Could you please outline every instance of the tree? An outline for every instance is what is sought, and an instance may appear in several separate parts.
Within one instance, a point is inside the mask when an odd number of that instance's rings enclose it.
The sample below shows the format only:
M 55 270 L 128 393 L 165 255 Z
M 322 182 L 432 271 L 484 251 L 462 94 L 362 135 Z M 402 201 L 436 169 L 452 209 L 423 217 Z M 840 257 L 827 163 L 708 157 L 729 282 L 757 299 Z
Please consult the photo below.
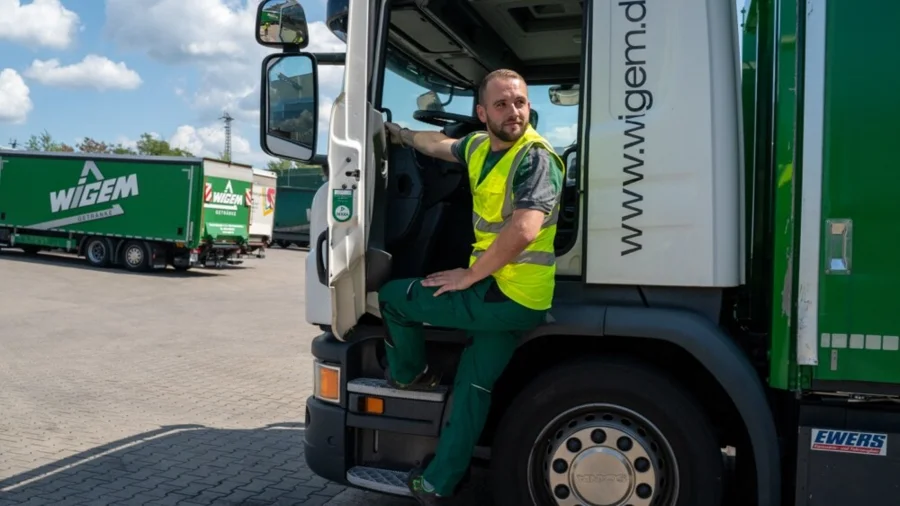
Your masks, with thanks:
M 273 160 L 268 162 L 267 166 L 268 170 L 276 172 L 282 172 L 290 169 L 295 167 L 295 163 L 289 160 L 283 159 L 279 159 L 277 160 Z
M 97 141 L 89 137 L 84 137 L 81 143 L 75 144 L 78 151 L 86 153 L 111 153 L 112 147 L 104 142 Z
M 175 156 L 192 157 L 193 154 L 180 148 L 172 148 L 167 141 L 155 138 L 150 133 L 143 133 L 137 143 L 137 152 L 142 155 L 161 156 Z
M 176 156 L 190 157 L 194 155 L 186 150 L 172 147 L 167 141 L 156 138 L 148 133 L 142 134 L 134 149 L 125 146 L 121 143 L 113 144 L 97 140 L 91 137 L 84 137 L 74 148 L 66 144 L 55 141 L 50 133 L 45 130 L 39 135 L 31 135 L 25 146 L 28 150 L 48 152 L 72 152 L 91 153 L 129 155 Z
M 45 130 L 38 136 L 32 134 L 26 144 L 26 149 L 33 151 L 58 152 L 73 152 L 74 148 L 64 143 L 55 142 L 51 134 Z

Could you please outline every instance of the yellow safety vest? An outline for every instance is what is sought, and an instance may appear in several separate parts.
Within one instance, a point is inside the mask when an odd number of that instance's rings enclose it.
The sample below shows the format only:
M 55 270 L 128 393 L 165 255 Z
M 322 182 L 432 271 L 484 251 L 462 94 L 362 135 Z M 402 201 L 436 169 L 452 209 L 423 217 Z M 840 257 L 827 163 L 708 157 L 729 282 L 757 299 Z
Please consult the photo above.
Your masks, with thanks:
M 490 149 L 487 132 L 479 132 L 471 137 L 465 147 L 465 157 L 473 195 L 473 221 L 475 240 L 469 266 L 488 249 L 504 226 L 510 221 L 514 208 L 513 194 L 512 190 L 515 171 L 533 145 L 541 145 L 552 155 L 565 173 L 565 165 L 547 141 L 528 124 L 525 132 L 497 163 L 479 184 L 485 161 Z M 547 215 L 535 240 L 511 262 L 492 273 L 501 291 L 514 301 L 526 307 L 537 310 L 545 310 L 551 307 L 555 284 L 556 263 L 554 249 L 554 242 L 559 211 L 558 200 L 551 213 Z

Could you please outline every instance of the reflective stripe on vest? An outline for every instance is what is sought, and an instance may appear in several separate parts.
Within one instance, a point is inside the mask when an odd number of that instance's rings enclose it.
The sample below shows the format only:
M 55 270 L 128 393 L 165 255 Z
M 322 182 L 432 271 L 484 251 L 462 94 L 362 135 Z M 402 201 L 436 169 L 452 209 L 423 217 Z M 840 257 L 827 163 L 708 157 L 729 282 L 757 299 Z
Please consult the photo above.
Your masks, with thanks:
M 515 171 L 533 145 L 543 146 L 564 171 L 564 164 L 547 141 L 528 125 L 524 134 L 503 156 L 479 184 L 485 161 L 490 149 L 487 133 L 480 132 L 472 136 L 465 147 L 465 154 L 473 197 L 473 226 L 476 234 L 469 266 L 487 250 L 505 225 L 510 221 L 514 208 L 513 184 Z M 538 310 L 548 309 L 552 302 L 556 269 L 554 242 L 559 211 L 558 199 L 551 213 L 545 217 L 541 229 L 533 242 L 511 262 L 493 274 L 501 290 L 511 299 L 527 307 Z

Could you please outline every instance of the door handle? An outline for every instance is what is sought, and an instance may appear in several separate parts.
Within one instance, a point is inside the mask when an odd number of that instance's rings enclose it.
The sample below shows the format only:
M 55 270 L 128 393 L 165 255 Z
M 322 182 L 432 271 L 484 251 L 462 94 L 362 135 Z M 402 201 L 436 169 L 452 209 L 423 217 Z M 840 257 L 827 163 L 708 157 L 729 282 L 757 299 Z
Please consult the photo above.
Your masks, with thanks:
M 327 287 L 328 285 L 327 274 L 327 270 L 323 256 L 323 248 L 328 236 L 328 230 L 326 229 L 321 232 L 316 242 L 316 266 L 318 278 L 320 282 Z M 326 253 L 326 259 L 327 257 L 327 251 Z
M 825 257 L 825 274 L 847 275 L 851 273 L 852 255 L 852 219 L 830 219 L 826 220 Z

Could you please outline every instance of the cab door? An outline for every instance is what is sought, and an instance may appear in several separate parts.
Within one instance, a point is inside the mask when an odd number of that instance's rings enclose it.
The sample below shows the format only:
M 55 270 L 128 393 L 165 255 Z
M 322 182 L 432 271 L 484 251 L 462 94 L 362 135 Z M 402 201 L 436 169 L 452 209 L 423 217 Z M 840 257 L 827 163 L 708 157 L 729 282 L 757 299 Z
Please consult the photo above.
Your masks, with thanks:
M 352 0 L 349 4 L 348 32 L 352 34 L 347 40 L 344 67 L 344 90 L 336 99 L 332 108 L 329 135 L 328 159 L 329 171 L 327 206 L 327 231 L 326 235 L 328 256 L 327 283 L 331 296 L 331 331 L 339 340 L 344 340 L 363 314 L 367 311 L 366 255 L 372 203 L 369 185 L 373 164 L 369 119 L 371 108 L 367 100 L 370 66 L 368 62 L 369 22 L 368 2 Z
M 343 340 L 365 311 L 366 287 L 365 266 L 366 262 L 367 198 L 364 164 L 366 150 L 365 135 L 365 122 L 348 120 L 347 93 L 342 93 L 335 102 L 330 129 L 331 133 L 328 160 L 329 164 L 327 232 L 319 241 L 327 240 L 328 260 L 328 284 L 331 296 L 331 330 L 337 338 Z M 363 105 L 365 105 L 365 88 L 363 88 Z M 348 55 L 348 69 L 352 68 L 350 64 Z M 323 249 L 317 245 L 318 252 Z

